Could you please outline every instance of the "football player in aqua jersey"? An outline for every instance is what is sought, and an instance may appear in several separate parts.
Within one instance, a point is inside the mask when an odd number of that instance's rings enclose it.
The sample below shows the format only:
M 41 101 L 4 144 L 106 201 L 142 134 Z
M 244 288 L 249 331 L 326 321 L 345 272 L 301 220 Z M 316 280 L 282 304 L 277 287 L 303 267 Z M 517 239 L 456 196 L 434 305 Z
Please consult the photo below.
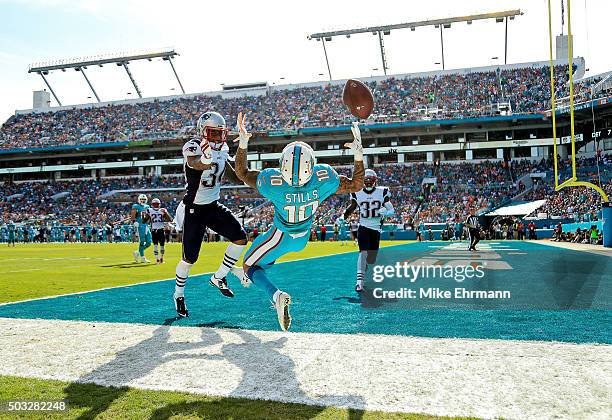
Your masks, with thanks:
M 306 246 L 316 210 L 320 203 L 333 194 L 346 194 L 358 191 L 363 187 L 364 167 L 360 133 L 357 123 L 352 126 L 354 141 L 344 145 L 353 150 L 355 165 L 352 179 L 338 175 L 332 167 L 326 164 L 316 164 L 313 148 L 303 142 L 292 142 L 283 149 L 279 168 L 269 168 L 261 171 L 247 169 L 247 147 L 251 134 L 247 132 L 245 124 L 246 116 L 238 115 L 239 139 L 239 146 L 236 156 L 236 173 L 239 178 L 272 202 L 275 211 L 272 228 L 256 238 L 244 256 L 244 275 L 241 283 L 247 288 L 251 282 L 264 290 L 272 301 L 276 310 L 281 329 L 285 331 L 289 329 L 291 322 L 288 305 L 292 302 L 289 294 L 278 289 L 268 278 L 266 271 L 278 258 L 289 252 L 298 252 Z
M 7 225 L 8 236 L 7 241 L 8 246 L 13 245 L 11 246 L 15 247 L 15 238 L 16 228 L 12 221 L 10 221 Z
M 143 222 L 142 217 L 143 212 L 149 207 L 147 203 L 148 199 L 145 194 L 140 194 L 138 198 L 138 202 L 133 205 L 129 216 L 134 228 L 138 235 L 139 245 L 139 249 L 134 251 L 134 259 L 137 264 L 140 256 L 140 262 L 145 263 L 151 262 L 145 258 L 144 250 L 151 246 L 152 240 L 151 230 L 149 224 Z

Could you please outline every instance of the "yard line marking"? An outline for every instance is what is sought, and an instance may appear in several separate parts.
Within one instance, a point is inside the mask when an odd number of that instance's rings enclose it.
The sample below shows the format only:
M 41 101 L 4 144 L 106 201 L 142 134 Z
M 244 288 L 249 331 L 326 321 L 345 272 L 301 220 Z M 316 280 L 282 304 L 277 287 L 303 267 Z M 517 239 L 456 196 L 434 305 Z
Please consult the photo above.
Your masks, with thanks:
M 0 306 L 4 306 L 35 301 L 44 300 L 58 297 L 62 297 L 86 294 L 101 291 L 120 288 L 149 284 L 167 281 L 175 281 L 174 277 L 170 278 L 160 279 L 127 284 L 126 285 L 112 286 L 102 288 L 69 293 L 56 295 L 52 295 L 10 302 L 0 303 Z M 341 252 L 319 256 L 313 256 L 295 260 L 277 262 L 276 265 L 287 263 L 303 261 L 318 258 L 324 258 L 356 252 L 359 250 L 355 249 L 353 250 L 348 250 L 345 252 Z M 190 277 L 211 275 L 215 272 L 205 272 L 207 273 L 194 274 Z M 388 245 L 380 248 L 387 248 L 405 245 L 407 244 L 405 243 L 394 245 Z
M 4 272 L 6 273 L 13 273 L 24 272 L 33 271 L 42 270 L 42 268 L 33 268 L 31 269 L 15 270 L 9 271 Z

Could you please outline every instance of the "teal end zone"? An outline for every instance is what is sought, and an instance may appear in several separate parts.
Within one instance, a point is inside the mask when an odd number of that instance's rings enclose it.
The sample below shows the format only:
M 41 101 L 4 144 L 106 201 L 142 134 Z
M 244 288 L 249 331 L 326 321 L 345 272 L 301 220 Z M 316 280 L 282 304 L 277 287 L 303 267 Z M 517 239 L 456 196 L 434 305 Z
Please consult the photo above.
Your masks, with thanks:
M 385 334 L 426 337 L 530 340 L 612 344 L 612 311 L 607 309 L 611 297 L 612 277 L 608 275 L 599 283 L 595 309 L 573 310 L 490 310 L 437 308 L 418 310 L 383 310 L 363 308 L 358 295 L 353 290 L 357 252 L 279 264 L 270 269 L 270 278 L 282 289 L 290 293 L 293 298 L 292 312 L 293 321 L 291 330 L 296 332 Z M 157 282 L 0 306 L 0 317 L 29 318 L 154 324 L 163 324 L 175 318 L 173 300 L 174 280 L 166 280 Z M 236 278 L 228 279 L 237 296 L 232 299 L 223 297 L 217 290 L 208 285 L 208 276 L 202 275 L 189 278 L 186 289 L 186 299 L 191 318 L 177 320 L 174 325 L 279 331 L 275 313 L 263 292 L 255 286 L 244 290 Z M 508 241 L 502 245 L 522 250 L 528 254 L 512 256 L 511 264 L 531 264 L 542 260 L 543 251 L 556 252 L 561 256 L 573 252 L 532 243 Z M 431 245 L 445 245 L 440 242 L 403 245 L 392 248 L 424 255 L 432 251 Z M 597 258 L 597 264 L 609 264 L 609 256 L 589 254 L 589 258 Z M 512 276 L 513 270 L 508 270 L 506 275 Z

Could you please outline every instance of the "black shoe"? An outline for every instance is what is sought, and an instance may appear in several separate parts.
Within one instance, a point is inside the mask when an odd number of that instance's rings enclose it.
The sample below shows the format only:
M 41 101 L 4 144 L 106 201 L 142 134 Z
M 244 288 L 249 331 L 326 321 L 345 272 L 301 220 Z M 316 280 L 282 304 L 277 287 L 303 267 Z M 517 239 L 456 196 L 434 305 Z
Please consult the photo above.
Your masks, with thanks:
M 185 297 L 178 297 L 174 296 L 175 306 L 177 313 L 180 317 L 189 317 L 189 313 L 186 307 L 185 301 Z
M 221 279 L 217 279 L 214 274 L 210 279 L 209 282 L 212 286 L 220 290 L 220 291 L 224 296 L 232 298 L 234 297 L 234 294 L 232 290 L 228 287 L 227 282 L 225 277 Z

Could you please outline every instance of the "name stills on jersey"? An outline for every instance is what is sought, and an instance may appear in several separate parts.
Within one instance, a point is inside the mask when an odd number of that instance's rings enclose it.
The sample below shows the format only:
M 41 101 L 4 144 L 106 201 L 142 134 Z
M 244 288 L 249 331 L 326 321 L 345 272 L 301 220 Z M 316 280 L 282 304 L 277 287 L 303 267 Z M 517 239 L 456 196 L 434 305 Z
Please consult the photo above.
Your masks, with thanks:
M 292 142 L 283 149 L 278 168 L 269 168 L 261 171 L 248 168 L 247 159 L 248 142 L 251 136 L 246 129 L 246 116 L 239 114 L 237 123 L 239 130 L 239 145 L 236 157 L 236 174 L 246 184 L 258 190 L 261 195 L 270 200 L 274 208 L 273 225 L 269 230 L 255 239 L 245 254 L 243 267 L 244 273 L 242 283 L 246 288 L 252 283 L 264 291 L 275 307 L 279 324 L 282 330 L 288 330 L 292 321 L 289 309 L 291 296 L 274 285 L 268 275 L 268 270 L 277 259 L 288 252 L 298 252 L 307 245 L 316 210 L 321 202 L 333 194 L 346 194 L 359 191 L 363 187 L 364 165 L 360 131 L 356 122 L 352 127 L 354 141 L 345 145 L 354 153 L 354 169 L 352 178 L 338 175 L 329 165 L 316 163 L 313 149 L 304 142 Z

